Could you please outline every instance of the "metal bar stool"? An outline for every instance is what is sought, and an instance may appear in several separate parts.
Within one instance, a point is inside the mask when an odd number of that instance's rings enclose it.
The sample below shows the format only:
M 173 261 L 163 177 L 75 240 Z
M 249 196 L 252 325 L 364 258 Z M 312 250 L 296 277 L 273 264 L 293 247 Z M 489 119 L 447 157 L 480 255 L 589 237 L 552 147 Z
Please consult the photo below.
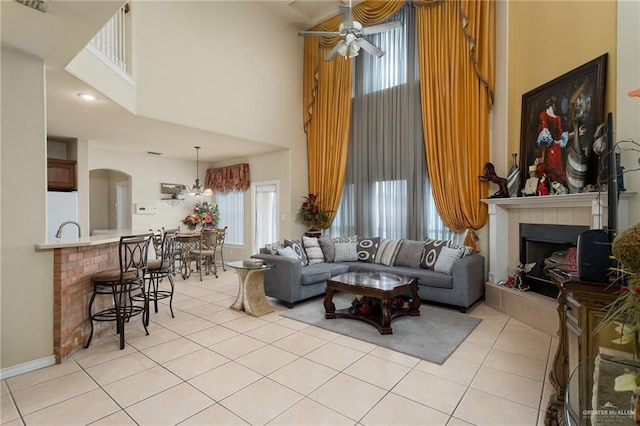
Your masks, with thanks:
M 116 333 L 120 335 L 120 349 L 124 349 L 125 341 L 124 325 L 131 317 L 142 314 L 142 321 L 146 334 L 149 334 L 145 320 L 148 309 L 148 299 L 145 293 L 144 281 L 148 260 L 148 250 L 154 234 L 148 234 L 121 236 L 119 244 L 119 269 L 114 269 L 98 272 L 92 277 L 93 291 L 88 308 L 91 330 L 85 349 L 88 348 L 92 339 L 94 330 L 93 321 L 116 321 Z M 111 295 L 113 299 L 113 306 L 92 314 L 92 307 L 97 295 Z M 133 296 L 141 294 L 142 306 L 134 304 Z
M 172 302 L 174 290 L 173 270 L 172 272 L 176 236 L 179 230 L 175 229 L 165 231 L 162 239 L 161 248 L 158 252 L 161 256 L 148 262 L 147 273 L 145 277 L 145 282 L 148 283 L 145 294 L 150 303 L 153 302 L 155 312 L 158 313 L 158 301 L 169 297 L 169 306 L 172 318 L 175 318 L 172 306 Z M 170 289 L 160 289 L 160 281 L 167 277 L 170 284 Z M 139 301 L 143 300 L 143 294 L 133 295 L 133 300 Z M 149 325 L 150 308 L 146 313 L 145 324 Z

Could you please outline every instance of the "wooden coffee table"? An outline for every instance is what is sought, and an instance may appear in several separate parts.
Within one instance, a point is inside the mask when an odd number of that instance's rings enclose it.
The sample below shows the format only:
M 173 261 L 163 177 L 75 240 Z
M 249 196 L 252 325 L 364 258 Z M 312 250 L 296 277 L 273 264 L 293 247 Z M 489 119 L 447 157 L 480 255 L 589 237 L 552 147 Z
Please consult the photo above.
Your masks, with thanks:
M 326 296 L 324 300 L 325 318 L 329 319 L 338 318 L 348 318 L 361 320 L 375 326 L 381 334 L 392 334 L 391 321 L 397 317 L 406 315 L 415 316 L 420 316 L 419 307 L 421 302 L 418 296 L 418 278 L 401 276 L 389 273 L 379 272 L 350 272 L 333 277 L 326 282 Z M 351 312 L 347 309 L 336 310 L 332 299 L 335 291 L 337 291 L 374 298 L 380 301 L 380 312 L 365 313 Z M 407 307 L 392 309 L 392 299 L 400 296 L 410 296 Z

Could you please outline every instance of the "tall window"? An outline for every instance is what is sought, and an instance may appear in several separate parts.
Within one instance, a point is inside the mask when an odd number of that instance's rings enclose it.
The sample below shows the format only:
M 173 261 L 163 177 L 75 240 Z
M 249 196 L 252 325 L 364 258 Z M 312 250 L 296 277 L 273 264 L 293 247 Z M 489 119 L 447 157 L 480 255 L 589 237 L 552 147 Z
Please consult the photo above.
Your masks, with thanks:
M 244 245 L 244 191 L 232 191 L 227 193 L 216 193 L 216 200 L 220 213 L 220 222 L 219 227 L 228 227 L 225 240 L 225 244 L 240 245 Z
M 412 5 L 406 4 L 391 20 L 401 20 L 403 25 L 398 29 L 368 36 L 369 40 L 385 52 L 384 56 L 377 58 L 364 52 L 357 57 L 354 69 L 351 130 L 346 180 L 341 203 L 330 231 L 331 235 L 346 235 L 379 236 L 389 239 L 400 239 L 451 238 L 453 234 L 442 223 L 433 204 L 428 177 L 422 129 L 418 66 L 417 61 L 415 12 Z

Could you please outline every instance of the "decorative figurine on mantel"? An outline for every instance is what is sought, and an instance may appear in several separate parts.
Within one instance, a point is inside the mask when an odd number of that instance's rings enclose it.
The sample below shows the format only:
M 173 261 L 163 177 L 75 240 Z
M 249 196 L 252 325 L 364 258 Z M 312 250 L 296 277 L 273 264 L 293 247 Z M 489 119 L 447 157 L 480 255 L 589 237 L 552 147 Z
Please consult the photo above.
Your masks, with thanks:
M 507 186 L 507 179 L 497 176 L 494 166 L 491 162 L 486 162 L 484 168 L 484 175 L 478 176 L 478 179 L 482 182 L 491 182 L 499 186 L 499 190 L 488 198 L 509 198 L 510 196 Z
M 538 195 L 537 186 L 538 188 L 539 178 L 537 172 L 537 165 L 530 165 L 528 171 L 529 169 L 529 178 L 525 181 L 525 186 L 522 191 L 524 196 L 534 196 Z

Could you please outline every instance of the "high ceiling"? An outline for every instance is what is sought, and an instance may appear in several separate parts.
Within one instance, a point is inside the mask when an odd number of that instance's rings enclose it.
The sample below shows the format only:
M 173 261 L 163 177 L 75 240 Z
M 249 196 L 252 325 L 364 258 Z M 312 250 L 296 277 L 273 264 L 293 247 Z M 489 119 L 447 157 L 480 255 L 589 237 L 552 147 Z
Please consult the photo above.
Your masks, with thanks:
M 200 152 L 200 159 L 204 161 L 216 161 L 268 151 L 274 148 L 258 142 L 236 139 L 222 135 L 137 116 L 106 98 L 90 104 L 68 93 L 93 92 L 92 88 L 66 71 L 65 67 L 122 5 L 124 1 L 100 0 L 73 1 L 57 0 L 45 0 L 46 13 L 37 11 L 11 0 L 1 0 L 2 43 L 45 59 L 47 71 L 47 126 L 49 135 L 59 137 L 75 137 L 127 150 L 162 152 L 164 156 L 172 158 L 193 159 L 194 153 L 181 149 L 175 141 L 189 140 L 203 148 Z M 264 0 L 255 2 L 257 7 L 267 6 L 277 16 L 292 25 L 292 30 L 308 28 L 337 13 L 340 0 L 296 0 L 292 1 Z M 353 1 L 354 5 L 361 1 Z

